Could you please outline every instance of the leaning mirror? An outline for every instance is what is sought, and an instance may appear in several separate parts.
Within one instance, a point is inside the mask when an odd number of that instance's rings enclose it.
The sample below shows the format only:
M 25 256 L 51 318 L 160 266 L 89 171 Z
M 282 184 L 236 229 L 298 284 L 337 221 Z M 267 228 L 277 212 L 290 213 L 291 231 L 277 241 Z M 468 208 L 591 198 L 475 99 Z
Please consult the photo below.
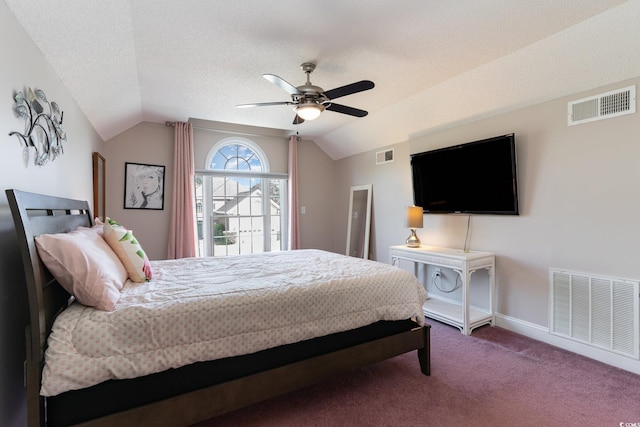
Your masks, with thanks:
M 106 219 L 106 182 L 105 159 L 97 152 L 93 152 L 93 186 L 94 208 L 94 216 L 104 222 Z
M 347 255 L 360 258 L 368 259 L 371 216 L 372 184 L 368 185 L 352 186 L 350 191 L 346 252 Z

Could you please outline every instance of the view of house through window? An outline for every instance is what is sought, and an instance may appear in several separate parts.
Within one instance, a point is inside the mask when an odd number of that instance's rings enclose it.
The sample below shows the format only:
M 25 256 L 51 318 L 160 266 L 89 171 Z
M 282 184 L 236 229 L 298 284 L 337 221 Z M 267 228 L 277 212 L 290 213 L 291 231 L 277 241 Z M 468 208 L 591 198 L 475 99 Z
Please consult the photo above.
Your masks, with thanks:
M 286 249 L 286 216 L 287 186 L 286 175 L 269 173 L 267 159 L 259 148 L 249 141 L 238 138 L 229 138 L 214 146 L 208 156 L 207 169 L 196 172 L 196 214 L 198 234 L 197 256 L 214 256 L 279 251 Z

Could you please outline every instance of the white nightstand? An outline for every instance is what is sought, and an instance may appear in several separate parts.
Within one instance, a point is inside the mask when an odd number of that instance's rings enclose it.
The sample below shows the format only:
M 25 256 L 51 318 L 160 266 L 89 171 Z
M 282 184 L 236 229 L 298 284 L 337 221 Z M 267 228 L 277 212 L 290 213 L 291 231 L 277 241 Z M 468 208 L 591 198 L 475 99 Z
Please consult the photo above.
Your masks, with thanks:
M 428 246 L 422 246 L 416 249 L 401 245 L 390 247 L 392 265 L 398 266 L 401 259 L 414 262 L 414 274 L 418 277 L 418 264 L 423 264 L 448 268 L 459 274 L 462 284 L 462 302 L 433 295 L 425 302 L 423 309 L 426 316 L 458 327 L 463 334 L 469 335 L 474 328 L 487 324 L 495 325 L 495 304 L 494 300 L 495 286 L 495 258 L 494 253 L 474 251 L 466 252 L 462 250 Z M 481 269 L 487 269 L 489 276 L 489 310 L 469 306 L 469 290 L 472 274 Z

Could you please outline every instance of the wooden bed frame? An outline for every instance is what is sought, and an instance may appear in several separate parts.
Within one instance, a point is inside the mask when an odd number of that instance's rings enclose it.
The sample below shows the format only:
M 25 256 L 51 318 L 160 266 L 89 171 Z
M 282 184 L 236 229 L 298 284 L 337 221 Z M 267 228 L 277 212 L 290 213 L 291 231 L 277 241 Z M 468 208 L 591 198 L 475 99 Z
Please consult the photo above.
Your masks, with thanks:
M 424 375 L 430 375 L 430 327 L 426 325 L 370 341 L 346 347 L 270 369 L 171 397 L 88 421 L 78 425 L 105 426 L 182 426 L 191 424 L 301 388 L 338 374 L 369 365 L 410 351 L 417 350 L 421 371 Z M 55 317 L 69 304 L 70 296 L 52 277 L 37 255 L 34 238 L 40 234 L 70 232 L 81 226 L 91 227 L 93 223 L 88 202 L 12 190 L 6 191 L 20 245 L 28 290 L 30 324 L 26 329 L 27 358 L 26 365 L 28 426 L 46 426 L 45 398 L 39 394 L 46 341 Z

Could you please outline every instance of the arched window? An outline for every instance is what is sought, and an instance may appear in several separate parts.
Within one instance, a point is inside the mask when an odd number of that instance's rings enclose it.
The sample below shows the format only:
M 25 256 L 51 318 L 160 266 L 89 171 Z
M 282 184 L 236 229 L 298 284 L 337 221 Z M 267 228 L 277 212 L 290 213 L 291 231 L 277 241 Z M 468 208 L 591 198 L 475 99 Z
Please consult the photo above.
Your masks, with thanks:
M 257 144 L 245 138 L 234 137 L 224 139 L 212 147 L 206 158 L 206 170 L 200 171 L 196 174 L 196 198 L 203 206 L 202 213 L 197 213 L 198 227 L 199 255 L 206 256 L 252 253 L 284 250 L 287 239 L 283 235 L 286 231 L 286 174 L 270 174 L 267 157 Z
M 269 172 L 265 156 L 259 148 L 253 144 L 249 145 L 249 141 L 239 141 L 233 140 L 221 145 L 214 146 L 210 153 L 212 157 L 208 163 L 208 169 L 219 170 L 251 171 L 256 172 Z

